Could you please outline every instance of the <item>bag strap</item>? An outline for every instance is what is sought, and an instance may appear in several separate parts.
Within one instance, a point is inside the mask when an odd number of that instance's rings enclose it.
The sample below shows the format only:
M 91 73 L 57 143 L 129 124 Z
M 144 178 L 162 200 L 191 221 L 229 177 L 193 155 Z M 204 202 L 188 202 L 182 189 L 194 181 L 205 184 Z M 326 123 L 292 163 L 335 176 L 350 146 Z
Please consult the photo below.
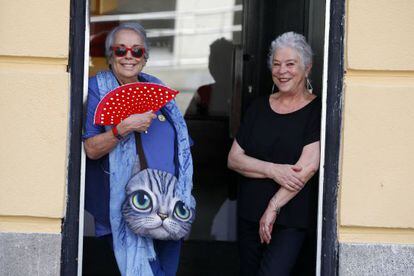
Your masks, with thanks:
M 140 169 L 141 171 L 148 168 L 145 156 L 142 145 L 141 134 L 142 133 L 134 132 L 135 136 L 136 146 L 137 153 L 140 161 Z

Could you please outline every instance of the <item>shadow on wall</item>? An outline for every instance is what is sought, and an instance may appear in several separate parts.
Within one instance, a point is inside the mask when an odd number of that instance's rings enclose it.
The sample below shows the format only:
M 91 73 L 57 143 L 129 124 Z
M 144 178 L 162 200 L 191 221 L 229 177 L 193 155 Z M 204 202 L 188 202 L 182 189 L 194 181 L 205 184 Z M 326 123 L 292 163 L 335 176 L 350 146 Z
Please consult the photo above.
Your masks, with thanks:
M 192 100 L 185 114 L 186 118 L 190 116 L 229 116 L 232 87 L 232 67 L 234 46 L 232 42 L 224 38 L 221 38 L 214 41 L 210 46 L 209 64 L 208 67 L 211 75 L 215 82 L 205 85 L 199 87 Z

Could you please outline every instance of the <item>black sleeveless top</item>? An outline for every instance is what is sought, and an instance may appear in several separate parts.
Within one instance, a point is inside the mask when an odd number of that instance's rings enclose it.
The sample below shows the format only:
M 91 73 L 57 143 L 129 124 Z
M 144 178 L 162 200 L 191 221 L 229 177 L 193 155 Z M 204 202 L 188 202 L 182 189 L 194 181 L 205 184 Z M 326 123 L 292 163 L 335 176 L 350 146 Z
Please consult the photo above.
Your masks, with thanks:
M 247 155 L 261 160 L 281 164 L 294 164 L 298 161 L 304 146 L 320 140 L 321 101 L 319 97 L 315 99 L 299 110 L 286 114 L 279 114 L 270 109 L 269 96 L 257 98 L 251 105 L 246 113 L 242 124 L 236 137 L 238 143 Z M 252 221 L 259 221 L 272 197 L 276 193 L 280 186 L 271 179 L 262 179 L 250 178 L 240 175 L 239 180 L 238 205 L 238 215 L 242 218 Z M 313 227 L 316 222 L 317 204 L 318 174 L 315 174 L 308 182 L 302 190 L 284 206 L 276 220 L 276 224 L 304 228 Z

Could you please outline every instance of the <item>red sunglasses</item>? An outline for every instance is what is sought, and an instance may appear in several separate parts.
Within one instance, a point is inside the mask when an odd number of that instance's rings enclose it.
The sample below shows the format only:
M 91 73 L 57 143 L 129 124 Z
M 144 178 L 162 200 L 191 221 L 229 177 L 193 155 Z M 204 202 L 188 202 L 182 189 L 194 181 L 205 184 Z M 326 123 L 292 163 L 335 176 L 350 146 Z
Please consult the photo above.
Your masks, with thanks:
M 145 48 L 141 47 L 133 47 L 131 48 L 123 46 L 112 46 L 111 49 L 112 49 L 115 56 L 118 57 L 122 57 L 126 56 L 128 51 L 130 51 L 132 56 L 135 58 L 141 58 L 145 53 Z

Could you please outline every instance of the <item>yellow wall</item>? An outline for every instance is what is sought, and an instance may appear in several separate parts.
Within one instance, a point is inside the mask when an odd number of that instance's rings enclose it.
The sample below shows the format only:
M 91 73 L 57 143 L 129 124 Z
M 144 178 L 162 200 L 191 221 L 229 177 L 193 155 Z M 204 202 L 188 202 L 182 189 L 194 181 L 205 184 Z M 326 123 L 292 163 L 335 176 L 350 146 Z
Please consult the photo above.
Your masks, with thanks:
M 69 75 L 66 71 L 69 48 L 69 7 L 70 1 L 52 0 L 30 1 L 17 0 L 13 1 L 1 1 L 0 14 L 0 72 L 0 115 L 3 120 L 1 125 L 0 150 L 0 232 L 40 232 L 59 233 L 65 206 L 68 129 L 69 97 Z
M 411 0 L 390 1 L 386 0 L 348 0 L 346 12 L 346 48 L 345 55 L 346 71 L 344 83 L 344 112 L 341 174 L 339 208 L 339 241 L 346 242 L 414 243 L 414 202 L 412 198 L 414 194 L 412 179 L 414 159 L 414 65 L 414 16 L 414 6 Z
M 414 243 L 414 210 L 412 174 L 414 161 L 414 37 L 414 6 L 411 0 L 348 0 L 346 14 L 346 45 L 345 60 L 346 64 L 341 179 L 341 186 L 339 202 L 339 241 Z M 0 98 L 0 114 L 2 118 L 0 142 L 0 231 L 15 232 L 59 232 L 65 205 L 69 99 L 69 74 L 65 71 L 68 63 L 69 27 L 69 1 L 55 0 L 25 1 L 1 1 L 0 14 Z

